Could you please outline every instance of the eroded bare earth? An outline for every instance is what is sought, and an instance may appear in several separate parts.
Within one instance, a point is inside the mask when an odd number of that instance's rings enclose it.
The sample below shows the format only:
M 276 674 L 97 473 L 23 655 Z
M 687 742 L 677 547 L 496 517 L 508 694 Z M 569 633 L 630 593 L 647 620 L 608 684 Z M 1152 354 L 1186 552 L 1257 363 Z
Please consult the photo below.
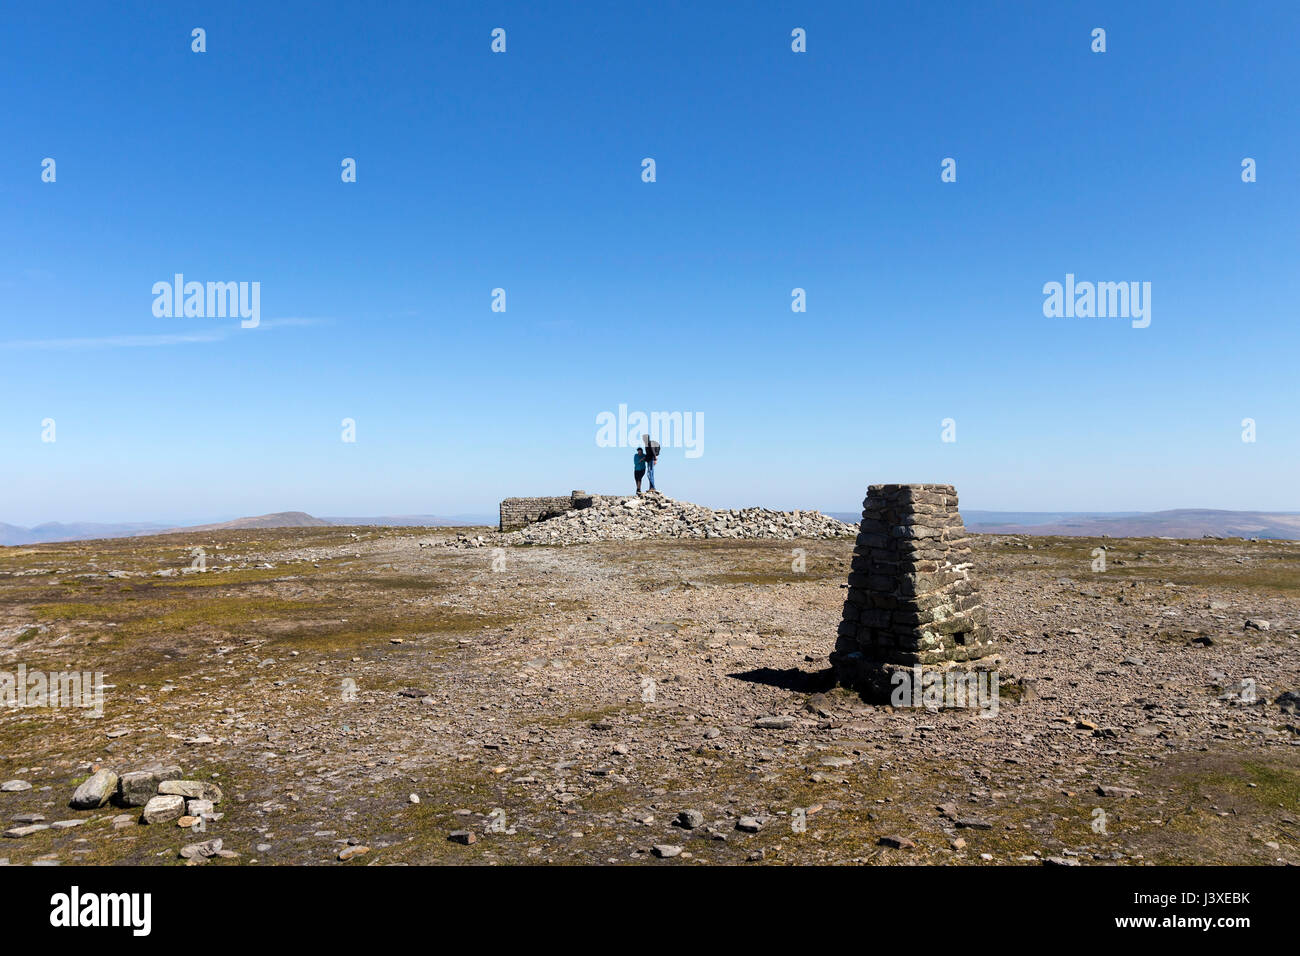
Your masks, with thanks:
M 853 541 L 648 541 L 505 549 L 505 571 L 492 571 L 493 548 L 427 547 L 464 530 L 323 528 L 188 535 L 0 549 L 0 670 L 102 670 L 110 687 L 100 720 L 69 709 L 0 709 L 0 780 L 32 784 L 0 795 L 0 823 L 83 821 L 0 840 L 0 858 L 13 862 L 178 864 L 181 846 L 216 836 L 240 856 L 210 865 L 530 862 L 1000 864 L 1049 858 L 1078 863 L 1300 863 L 1300 720 L 1275 699 L 1300 687 L 1300 542 L 1110 540 L 1106 572 L 1091 571 L 1093 539 L 978 538 L 978 569 L 994 629 L 1003 639 L 1001 674 L 1028 679 L 1037 695 L 1000 702 L 997 715 L 875 707 L 829 685 L 825 659 L 833 647 Z M 140 825 L 138 809 L 70 810 L 72 790 L 98 766 L 121 771 L 159 761 L 181 765 L 186 778 L 219 782 L 223 817 L 198 836 L 171 823 Z M 206 573 L 183 573 L 198 545 L 208 553 Z M 792 572 L 792 547 L 806 549 L 806 572 Z

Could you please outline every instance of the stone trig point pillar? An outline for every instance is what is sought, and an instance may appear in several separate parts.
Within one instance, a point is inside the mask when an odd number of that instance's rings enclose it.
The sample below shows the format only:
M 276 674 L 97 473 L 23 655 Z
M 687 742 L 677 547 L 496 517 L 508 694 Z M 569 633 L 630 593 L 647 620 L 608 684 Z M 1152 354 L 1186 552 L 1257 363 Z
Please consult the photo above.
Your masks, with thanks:
M 927 665 L 949 668 L 953 662 L 975 661 L 993 653 L 994 642 L 971 570 L 970 540 L 959 512 L 955 487 L 944 484 L 882 484 L 869 487 L 848 581 L 849 588 L 835 651 L 830 657 L 839 682 L 876 698 L 888 694 L 894 670 Z

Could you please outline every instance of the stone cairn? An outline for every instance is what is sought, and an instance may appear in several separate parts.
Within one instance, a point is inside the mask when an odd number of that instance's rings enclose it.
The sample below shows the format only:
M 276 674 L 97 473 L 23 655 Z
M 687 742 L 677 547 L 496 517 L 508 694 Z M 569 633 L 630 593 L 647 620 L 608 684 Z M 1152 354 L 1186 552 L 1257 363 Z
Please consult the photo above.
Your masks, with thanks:
M 947 670 L 955 662 L 976 661 L 991 654 L 995 645 L 972 573 L 970 541 L 958 509 L 958 501 L 954 486 L 942 484 L 883 484 L 869 487 L 848 580 L 848 592 L 832 662 L 838 681 L 876 699 L 888 694 L 893 673 L 899 668 L 934 667 Z

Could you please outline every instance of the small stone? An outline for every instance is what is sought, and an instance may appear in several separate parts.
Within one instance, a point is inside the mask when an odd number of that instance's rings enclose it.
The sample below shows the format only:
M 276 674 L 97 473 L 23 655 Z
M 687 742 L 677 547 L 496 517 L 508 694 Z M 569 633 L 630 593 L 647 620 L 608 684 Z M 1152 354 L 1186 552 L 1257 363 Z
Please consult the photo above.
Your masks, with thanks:
M 972 817 L 963 817 L 956 820 L 956 824 L 958 828 L 962 828 L 988 830 L 992 828 L 992 823 L 983 819 Z
M 186 803 L 186 814 L 195 817 L 200 817 L 213 814 L 215 809 L 212 801 L 204 799 L 189 799 Z
M 106 804 L 116 791 L 118 783 L 118 775 L 112 771 L 104 769 L 96 772 L 76 789 L 71 801 L 71 806 L 75 809 L 96 809 Z
M 356 857 L 368 854 L 370 850 L 369 846 L 360 845 L 355 846 L 349 846 L 343 849 L 338 855 L 339 861 L 346 861 Z
M 681 854 L 683 848 L 680 846 L 664 844 L 657 844 L 652 847 L 652 851 L 655 856 L 661 858 L 666 859 L 675 857 Z
M 1270 622 L 1262 620 L 1249 619 L 1244 622 L 1243 630 L 1251 630 L 1266 631 L 1270 629 Z
M 675 824 L 685 829 L 694 829 L 703 825 L 704 821 L 704 816 L 699 810 L 683 810 L 677 816 Z
M 877 845 L 898 849 L 903 849 L 914 848 L 916 844 L 910 839 L 902 836 L 890 835 L 879 838 Z
M 219 838 L 187 845 L 179 851 L 179 855 L 183 858 L 190 860 L 201 858 L 205 859 L 214 856 L 221 851 L 223 841 Z
M 736 829 L 746 832 L 753 833 L 759 832 L 762 828 L 763 824 L 758 818 L 750 816 L 743 816 L 738 821 L 736 825 Z
M 178 827 L 184 829 L 191 828 L 199 822 L 199 817 L 187 815 L 186 816 L 182 816 L 176 821 Z
M 411 804 L 419 804 L 420 800 L 419 795 L 415 793 L 411 793 L 408 798 Z
M 85 818 L 73 819 L 52 822 L 51 826 L 56 829 L 71 829 L 82 825 L 87 822 Z
M 967 845 L 967 841 L 963 838 L 958 837 L 950 841 L 950 847 L 955 850 L 963 850 Z
M 778 730 L 791 728 L 795 723 L 795 718 L 791 716 L 771 716 L 761 718 L 755 721 L 754 726 L 759 729 L 774 729 Z
M 141 820 L 147 824 L 169 822 L 178 818 L 184 814 L 185 803 L 184 798 L 178 795 L 160 795 L 150 799 L 143 809 Z
M 1100 785 L 1096 789 L 1100 796 L 1122 798 L 1130 798 L 1140 795 L 1140 791 L 1130 788 L 1118 786 Z
M 7 781 L 0 785 L 0 792 L 20 792 L 32 789 L 30 782 L 22 780 L 15 779 Z
M 1049 856 L 1042 859 L 1042 864 L 1046 866 L 1079 866 L 1080 862 L 1076 859 L 1058 856 Z
M 450 833 L 448 837 L 450 841 L 459 843 L 465 845 L 471 845 L 477 842 L 478 837 L 473 831 L 467 830 L 457 830 Z

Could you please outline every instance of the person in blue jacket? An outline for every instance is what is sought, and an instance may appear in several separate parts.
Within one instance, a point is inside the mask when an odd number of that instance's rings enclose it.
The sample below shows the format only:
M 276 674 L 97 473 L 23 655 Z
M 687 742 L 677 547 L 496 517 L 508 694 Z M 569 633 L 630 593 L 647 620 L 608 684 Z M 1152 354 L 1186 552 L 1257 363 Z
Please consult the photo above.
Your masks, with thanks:
M 646 468 L 646 459 L 642 448 L 638 447 L 634 456 L 634 475 L 636 486 L 636 493 L 639 497 L 641 493 L 641 483 L 644 476 Z

